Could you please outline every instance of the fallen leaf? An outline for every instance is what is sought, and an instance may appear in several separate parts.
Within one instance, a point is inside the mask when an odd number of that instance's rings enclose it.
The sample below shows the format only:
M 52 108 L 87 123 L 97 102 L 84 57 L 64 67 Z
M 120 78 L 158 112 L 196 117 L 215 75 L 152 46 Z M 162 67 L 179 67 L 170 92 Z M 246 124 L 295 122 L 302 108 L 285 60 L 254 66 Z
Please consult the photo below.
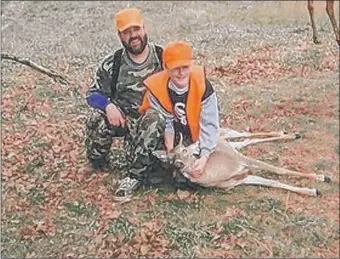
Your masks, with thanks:
M 190 195 L 191 195 L 189 191 L 185 191 L 179 190 L 177 191 L 177 195 L 180 200 L 184 200 L 190 197 Z
M 147 253 L 148 253 L 150 249 L 149 250 L 149 245 L 143 244 L 140 246 L 140 251 L 143 256 L 147 255 Z

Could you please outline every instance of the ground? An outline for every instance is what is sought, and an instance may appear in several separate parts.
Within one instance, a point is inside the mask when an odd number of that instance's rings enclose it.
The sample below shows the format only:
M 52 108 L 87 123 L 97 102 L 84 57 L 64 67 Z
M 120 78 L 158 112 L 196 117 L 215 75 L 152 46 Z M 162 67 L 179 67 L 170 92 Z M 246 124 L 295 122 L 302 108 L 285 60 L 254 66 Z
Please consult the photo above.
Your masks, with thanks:
M 1 3 L 2 52 L 20 56 L 63 73 L 73 80 L 73 84 L 65 86 L 25 66 L 2 60 L 2 174 L 1 249 L 2 257 L 57 257 L 61 258 L 100 257 L 202 257 L 206 258 L 225 257 L 322 257 L 335 258 L 339 256 L 339 52 L 323 2 L 316 2 L 316 17 L 322 45 L 313 45 L 308 13 L 304 1 L 284 2 L 226 1 L 204 2 L 69 2 L 7 1 Z M 131 203 L 118 205 L 113 199 L 117 175 L 103 172 L 95 172 L 88 166 L 84 152 L 84 121 L 88 112 L 84 96 L 94 70 L 101 59 L 119 46 L 113 24 L 114 13 L 124 6 L 137 6 L 143 10 L 151 41 L 162 44 L 177 39 L 193 42 L 197 62 L 206 66 L 208 75 L 218 94 L 221 113 L 221 126 L 227 126 L 237 130 L 260 131 L 283 130 L 300 133 L 303 138 L 289 143 L 269 143 L 251 147 L 243 152 L 248 155 L 285 168 L 330 175 L 334 181 L 329 184 L 304 179 L 276 176 L 267 172 L 256 172 L 261 175 L 299 186 L 320 188 L 322 195 L 318 197 L 309 197 L 276 189 L 260 187 L 238 187 L 232 190 L 206 190 L 195 193 L 169 191 L 160 189 L 140 190 Z

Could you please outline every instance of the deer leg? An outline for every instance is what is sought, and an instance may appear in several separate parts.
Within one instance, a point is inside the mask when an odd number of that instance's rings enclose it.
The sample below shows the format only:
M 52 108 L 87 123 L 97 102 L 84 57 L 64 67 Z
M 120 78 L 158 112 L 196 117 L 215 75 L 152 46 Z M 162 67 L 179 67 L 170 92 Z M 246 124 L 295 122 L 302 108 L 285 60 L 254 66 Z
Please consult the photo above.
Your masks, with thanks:
M 229 145 L 234 148 L 238 150 L 239 150 L 250 145 L 254 145 L 259 143 L 270 142 L 280 140 L 294 140 L 300 138 L 300 136 L 295 134 L 287 134 L 282 136 L 276 137 L 267 138 L 259 139 L 248 139 L 244 141 L 236 142 L 228 142 Z
M 314 15 L 314 7 L 313 2 L 315 1 L 311 0 L 308 0 L 308 4 L 307 6 L 309 13 L 312 27 L 313 35 L 313 42 L 316 44 L 321 44 L 321 42 L 318 38 L 317 33 L 315 20 Z
M 336 39 L 337 42 L 340 47 L 340 37 L 339 30 L 334 14 L 334 0 L 327 0 L 326 3 L 326 11 L 328 15 L 332 25 Z
M 237 181 L 232 177 L 244 178 L 249 172 L 249 168 L 240 167 L 238 171 L 226 175 L 225 180 L 218 180 L 218 181 L 211 179 L 207 179 L 210 181 L 206 181 L 199 179 L 194 179 L 190 178 L 190 176 L 186 175 L 184 176 L 188 178 L 193 182 L 195 182 L 200 185 L 206 187 L 216 187 L 225 189 L 226 188 L 232 188 L 234 182 L 236 183 Z
M 235 187 L 241 185 L 255 185 L 264 186 L 283 189 L 294 192 L 307 195 L 314 196 L 320 195 L 320 191 L 317 189 L 313 189 L 307 188 L 297 187 L 279 182 L 274 180 L 270 180 L 262 177 L 251 175 L 250 175 L 245 178 L 237 181 L 232 181 L 229 186 L 228 186 L 226 182 L 224 186 L 223 187 Z
M 219 132 L 220 137 L 225 138 L 223 139 L 229 140 L 241 138 L 245 138 L 264 137 L 277 137 L 285 135 L 286 134 L 282 131 L 278 132 L 259 132 L 255 133 L 245 132 L 240 132 L 227 128 L 221 128 L 220 127 Z
M 319 181 L 327 182 L 331 182 L 331 181 L 330 177 L 324 175 L 320 175 L 312 173 L 308 174 L 295 171 L 289 170 L 275 166 L 268 164 L 262 161 L 247 157 L 239 153 L 240 156 L 242 156 L 242 159 L 247 165 L 250 169 L 260 169 L 269 171 L 281 175 L 289 175 L 294 176 L 305 177 L 313 179 Z
M 240 132 L 227 128 L 220 128 L 219 131 L 219 136 L 226 139 L 235 138 L 248 137 L 250 133 L 248 132 Z
M 237 185 L 241 185 L 239 183 L 240 181 L 239 180 L 229 179 L 230 180 L 223 181 L 218 183 L 214 185 L 215 187 L 223 189 L 227 189 L 228 190 L 233 188 L 237 186 Z

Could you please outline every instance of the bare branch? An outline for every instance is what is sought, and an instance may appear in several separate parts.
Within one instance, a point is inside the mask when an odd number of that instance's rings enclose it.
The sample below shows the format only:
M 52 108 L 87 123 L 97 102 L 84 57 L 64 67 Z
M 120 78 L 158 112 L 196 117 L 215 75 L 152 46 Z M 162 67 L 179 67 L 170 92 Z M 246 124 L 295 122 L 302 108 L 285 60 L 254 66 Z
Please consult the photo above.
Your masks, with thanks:
M 69 80 L 67 80 L 66 76 L 62 75 L 54 70 L 48 69 L 35 63 L 35 62 L 25 59 L 20 58 L 16 56 L 7 54 L 1 53 L 1 59 L 5 59 L 14 61 L 30 67 L 50 77 L 55 81 L 60 83 L 66 85 L 70 84 Z

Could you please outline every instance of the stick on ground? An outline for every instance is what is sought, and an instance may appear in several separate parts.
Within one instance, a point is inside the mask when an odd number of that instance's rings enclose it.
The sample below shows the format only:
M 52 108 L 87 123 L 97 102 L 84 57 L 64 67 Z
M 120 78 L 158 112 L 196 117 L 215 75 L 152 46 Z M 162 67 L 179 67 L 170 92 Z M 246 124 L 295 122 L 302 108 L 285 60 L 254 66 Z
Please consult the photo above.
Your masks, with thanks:
M 7 54 L 1 53 L 1 59 L 5 59 L 14 61 L 30 67 L 50 77 L 57 82 L 58 82 L 65 85 L 69 84 L 69 82 L 64 75 L 62 75 L 54 70 L 48 69 L 35 63 L 32 61 L 25 59 L 20 58 L 16 56 Z

